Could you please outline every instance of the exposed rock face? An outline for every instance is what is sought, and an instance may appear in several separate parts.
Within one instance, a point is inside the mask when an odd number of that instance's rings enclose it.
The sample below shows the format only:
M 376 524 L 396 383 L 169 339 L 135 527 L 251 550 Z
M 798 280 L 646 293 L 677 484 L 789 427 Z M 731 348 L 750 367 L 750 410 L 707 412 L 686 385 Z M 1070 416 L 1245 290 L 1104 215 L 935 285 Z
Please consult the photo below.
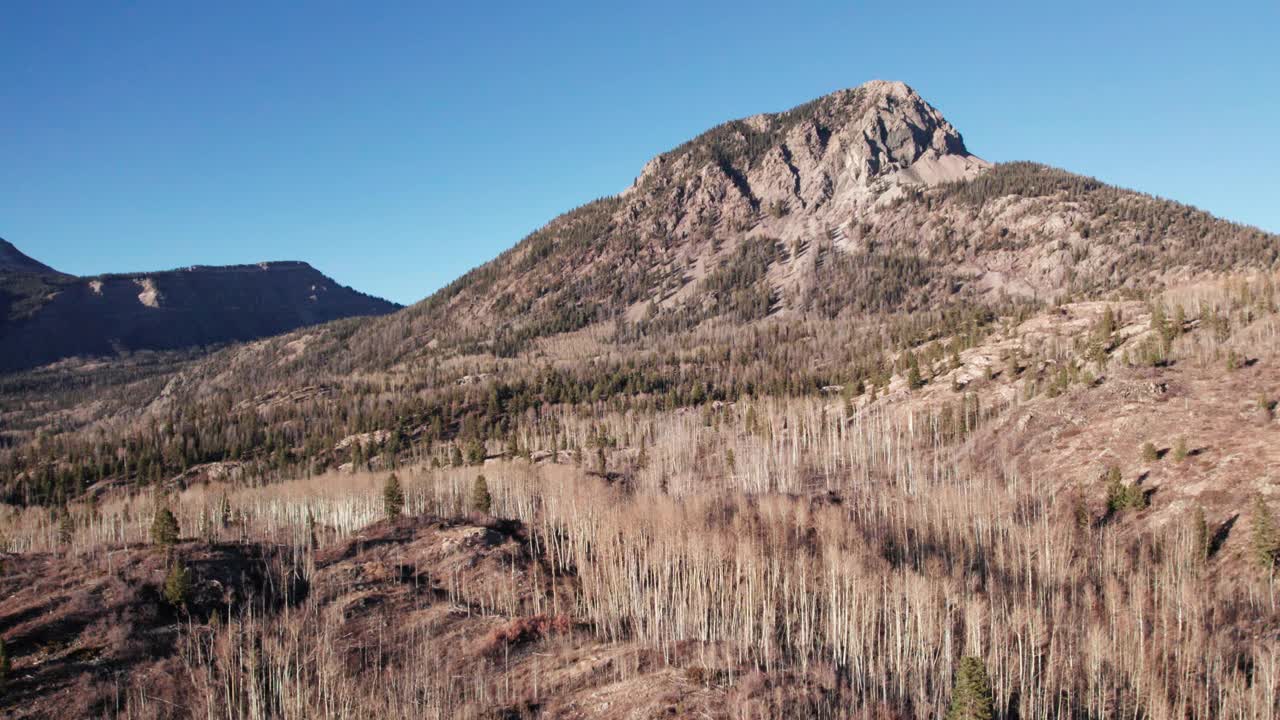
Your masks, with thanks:
M 805 214 L 812 221 L 855 211 L 885 196 L 896 197 L 895 188 L 901 185 L 928 185 L 971 178 L 990 165 L 967 151 L 960 133 L 905 83 L 872 81 L 854 89 L 842 90 L 783 113 L 758 115 L 715 128 L 694 141 L 650 161 L 625 195 L 635 216 L 652 207 L 644 197 L 669 189 L 678 190 L 661 208 L 679 219 L 672 228 L 656 221 L 648 230 L 694 233 L 700 224 L 728 219 L 749 223 L 760 210 Z M 781 239 L 804 232 L 796 223 L 778 223 Z
M 70 357 L 111 355 L 125 351 L 179 349 L 266 337 L 304 326 L 357 315 L 378 315 L 394 311 L 399 306 L 340 285 L 303 262 L 275 262 L 252 265 L 220 267 L 197 267 L 136 275 L 107 275 L 90 278 L 18 272 L 0 273 L 0 371 L 28 368 Z

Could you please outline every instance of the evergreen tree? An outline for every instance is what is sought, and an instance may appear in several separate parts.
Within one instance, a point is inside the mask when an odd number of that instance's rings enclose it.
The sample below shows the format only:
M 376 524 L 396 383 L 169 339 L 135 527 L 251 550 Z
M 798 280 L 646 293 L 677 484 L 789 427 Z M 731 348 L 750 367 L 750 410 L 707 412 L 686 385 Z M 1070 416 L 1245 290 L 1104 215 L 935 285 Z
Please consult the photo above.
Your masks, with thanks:
M 391 473 L 388 477 L 383 489 L 384 511 L 387 518 L 393 520 L 401 516 L 404 506 L 405 501 L 403 491 L 400 483 L 395 473 Z
M 1197 508 L 1192 523 L 1194 550 L 1194 557 L 1197 562 L 1203 562 L 1207 560 L 1209 553 L 1211 540 L 1207 522 L 1204 512 L 1202 508 Z
M 153 543 L 163 546 L 172 546 L 178 542 L 180 529 L 176 518 L 167 506 L 161 505 L 156 511 L 151 529 L 151 536 Z
M 486 451 L 484 443 L 478 439 L 473 439 L 468 444 L 466 456 L 467 464 L 472 465 L 479 465 L 483 464 L 486 457 Z
M 923 386 L 924 382 L 921 376 L 918 366 L 913 364 L 908 370 L 907 379 L 907 384 L 910 389 L 914 390 Z
M 1273 513 L 1260 495 L 1255 498 L 1251 514 L 1252 534 L 1252 548 L 1255 559 L 1259 566 L 1270 572 L 1280 558 L 1280 536 Z
M 318 549 L 319 545 L 316 529 L 316 522 L 311 507 L 308 505 L 306 528 L 310 550 L 314 550 Z
M 172 605 L 179 608 L 184 607 L 189 600 L 192 588 L 192 581 L 190 572 L 175 558 L 171 563 L 169 571 L 164 582 L 163 593 L 165 599 Z
M 951 704 L 946 716 L 946 720 L 992 720 L 995 716 L 993 695 L 989 678 L 984 664 L 981 659 L 969 656 L 961 659 L 956 671 Z
M 452 467 L 461 467 L 463 464 L 463 458 L 462 453 L 459 447 L 456 443 L 450 444 L 450 458 L 449 462 Z
M 59 525 L 58 534 L 60 544 L 65 545 L 70 545 L 74 536 L 75 528 L 74 518 L 65 506 L 62 509 Z
M 225 529 L 232 523 L 232 509 L 227 494 L 224 492 L 221 497 L 219 504 L 219 522 L 221 527 Z
M 902 359 L 906 366 L 906 377 L 908 388 L 912 390 L 918 389 L 924 385 L 924 380 L 919 367 L 919 360 L 915 354 L 908 350 Z
M 477 476 L 473 484 L 471 495 L 471 502 L 472 510 L 485 515 L 489 514 L 491 510 L 492 500 L 487 484 L 486 478 L 482 474 Z
M 11 662 L 7 651 L 7 647 L 2 637 L 0 639 L 0 687 L 7 681 L 11 671 Z

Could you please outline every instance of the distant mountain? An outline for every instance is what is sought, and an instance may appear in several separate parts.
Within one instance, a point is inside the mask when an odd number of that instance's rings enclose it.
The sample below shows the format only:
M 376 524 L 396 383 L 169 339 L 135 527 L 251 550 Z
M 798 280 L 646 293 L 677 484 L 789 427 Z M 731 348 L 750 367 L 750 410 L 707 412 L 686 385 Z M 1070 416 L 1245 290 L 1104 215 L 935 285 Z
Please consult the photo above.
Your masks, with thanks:
M 11 243 L 0 237 L 0 273 L 23 273 L 61 275 L 58 271 L 31 258 L 20 251 Z
M 108 356 L 130 351 L 179 349 L 256 339 L 350 316 L 387 314 L 400 306 L 344 287 L 303 262 L 278 262 L 222 267 L 197 266 L 162 272 L 77 277 L 59 273 L 19 252 L 11 243 L 0 242 L 0 372 L 24 369 L 75 356 Z

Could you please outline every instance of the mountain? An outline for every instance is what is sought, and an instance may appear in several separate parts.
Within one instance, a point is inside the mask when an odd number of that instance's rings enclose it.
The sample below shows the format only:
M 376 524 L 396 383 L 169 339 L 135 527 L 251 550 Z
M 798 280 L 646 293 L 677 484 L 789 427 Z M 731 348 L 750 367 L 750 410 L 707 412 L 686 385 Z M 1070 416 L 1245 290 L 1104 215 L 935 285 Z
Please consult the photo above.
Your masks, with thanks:
M 1036 718 L 1262 718 L 1280 713 L 1280 634 L 1275 594 L 1280 555 L 1280 237 L 1172 202 L 1030 162 L 990 164 L 970 152 L 956 128 L 905 84 L 876 81 L 779 113 L 731 121 L 651 160 L 626 191 L 567 212 L 419 304 L 378 317 L 346 318 L 201 354 L 127 355 L 96 363 L 58 363 L 0 377 L 0 478 L 6 555 L 0 612 L 19 619 L 5 634 L 13 668 L 0 713 L 33 718 L 70 707 L 85 717 L 158 706 L 174 717 L 206 717 L 234 706 L 250 714 L 477 717 L 707 717 L 936 718 L 949 714 Z M 167 283 L 193 280 L 182 272 L 94 280 L 25 274 L 46 284 L 9 317 L 46 313 L 64 295 L 82 308 L 100 292 L 147 318 L 187 296 Z M 182 540 L 162 550 L 148 531 L 170 509 Z
M 181 349 L 262 338 L 305 326 L 353 316 L 386 314 L 397 309 L 398 305 L 343 287 L 303 262 L 277 262 L 221 267 L 196 266 L 163 272 L 75 277 L 55 272 L 4 243 L 0 248 L 0 348 L 0 372 L 37 366 L 74 356 L 110 356 L 129 351 Z
M 539 341 L 600 323 L 623 323 L 633 333 L 680 332 L 708 323 L 748 323 L 767 318 L 866 317 L 905 312 L 937 314 L 950 307 L 1004 308 L 1121 290 L 1138 294 L 1202 273 L 1274 266 L 1280 253 L 1276 236 L 1218 219 L 1200 210 L 1033 163 L 990 164 L 969 152 L 959 131 L 904 83 L 875 81 L 775 114 L 763 114 L 725 123 L 648 162 L 629 189 L 560 215 L 494 259 L 407 310 L 337 335 L 313 337 L 307 350 L 327 357 L 334 372 L 394 367 L 450 349 L 512 357 L 537 349 Z
M 0 238 L 0 274 L 7 273 L 21 273 L 51 275 L 61 275 L 56 270 L 33 259 L 18 250 L 12 243 Z

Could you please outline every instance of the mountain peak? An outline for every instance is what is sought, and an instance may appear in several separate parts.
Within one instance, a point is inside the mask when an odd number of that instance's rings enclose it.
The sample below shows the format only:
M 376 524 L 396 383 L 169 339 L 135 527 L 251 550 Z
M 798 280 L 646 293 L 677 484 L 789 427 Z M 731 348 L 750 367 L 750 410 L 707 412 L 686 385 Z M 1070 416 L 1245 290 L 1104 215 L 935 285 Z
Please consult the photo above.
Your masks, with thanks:
M 61 275 L 61 273 L 46 265 L 22 253 L 16 246 L 0 237 L 0 272 L 12 272 L 17 273 Z
M 760 114 L 724 123 L 649 161 L 625 195 L 631 195 L 656 176 L 659 187 L 718 171 L 728 178 L 754 211 L 764 202 L 783 202 L 792 206 L 810 207 L 831 202 L 847 206 L 855 194 L 859 201 L 872 200 L 895 184 L 934 184 L 973 177 L 989 164 L 970 154 L 960 133 L 942 114 L 902 81 L 874 80 L 852 88 L 839 90 L 781 112 Z M 867 192 L 878 180 L 886 180 L 888 184 Z

